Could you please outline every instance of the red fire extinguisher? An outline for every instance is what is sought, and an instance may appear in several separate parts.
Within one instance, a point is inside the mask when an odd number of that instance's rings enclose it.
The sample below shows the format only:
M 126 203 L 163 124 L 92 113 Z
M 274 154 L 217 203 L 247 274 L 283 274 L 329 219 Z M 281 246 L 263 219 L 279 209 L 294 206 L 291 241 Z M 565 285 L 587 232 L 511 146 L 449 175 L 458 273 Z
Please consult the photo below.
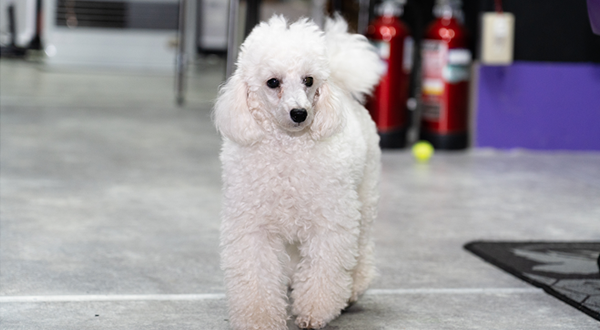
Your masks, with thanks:
M 462 17 L 461 0 L 437 0 L 434 10 L 435 20 L 427 29 L 421 47 L 422 62 L 421 117 L 421 126 L 420 135 L 421 139 L 428 141 L 437 149 L 463 149 L 467 147 L 468 141 L 468 98 L 470 65 L 472 57 L 468 48 L 468 39 L 467 32 L 461 23 Z
M 408 96 L 409 78 L 412 67 L 413 41 L 408 28 L 398 17 L 402 14 L 406 0 L 386 0 L 377 8 L 378 16 L 370 24 L 366 35 L 370 41 L 376 48 L 387 69 L 379 84 L 375 89 L 372 96 L 368 101 L 367 108 L 376 124 L 380 137 L 380 147 L 385 148 L 401 148 L 405 146 L 408 126 L 407 111 L 406 107 Z

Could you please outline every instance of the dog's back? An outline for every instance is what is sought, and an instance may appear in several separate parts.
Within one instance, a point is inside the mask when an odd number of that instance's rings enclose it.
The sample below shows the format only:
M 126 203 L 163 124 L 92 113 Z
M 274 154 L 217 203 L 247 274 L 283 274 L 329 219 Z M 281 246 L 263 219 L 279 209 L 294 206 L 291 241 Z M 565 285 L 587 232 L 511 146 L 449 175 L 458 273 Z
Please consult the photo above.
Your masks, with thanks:
M 335 84 L 349 92 L 359 101 L 363 101 L 365 96 L 369 94 L 378 82 L 384 70 L 384 66 L 382 62 L 372 46 L 364 36 L 357 34 L 351 34 L 347 33 L 348 25 L 338 14 L 334 19 L 327 19 L 325 26 L 325 35 L 331 72 L 331 78 Z

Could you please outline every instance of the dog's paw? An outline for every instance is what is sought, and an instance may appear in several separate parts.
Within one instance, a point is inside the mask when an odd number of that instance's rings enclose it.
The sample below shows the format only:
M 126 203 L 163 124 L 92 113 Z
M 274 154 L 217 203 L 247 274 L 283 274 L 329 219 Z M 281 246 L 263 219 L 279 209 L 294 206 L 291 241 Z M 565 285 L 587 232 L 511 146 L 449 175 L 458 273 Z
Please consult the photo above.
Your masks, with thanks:
M 308 316 L 298 316 L 295 322 L 297 326 L 301 329 L 320 329 L 324 327 L 327 323 L 323 320 L 316 319 L 312 317 Z
M 348 307 L 352 305 L 358 301 L 364 294 L 366 290 L 366 287 L 358 287 L 355 285 L 353 289 L 350 297 L 347 302 L 347 306 L 345 307 Z

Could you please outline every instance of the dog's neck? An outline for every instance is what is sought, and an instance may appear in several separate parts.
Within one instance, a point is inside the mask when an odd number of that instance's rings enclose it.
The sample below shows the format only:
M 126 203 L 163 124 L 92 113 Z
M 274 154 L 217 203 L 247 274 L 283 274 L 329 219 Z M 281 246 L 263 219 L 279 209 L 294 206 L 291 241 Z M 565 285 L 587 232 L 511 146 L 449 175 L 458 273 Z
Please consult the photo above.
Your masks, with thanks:
M 266 131 L 262 140 L 258 142 L 258 144 L 275 151 L 290 154 L 296 153 L 301 150 L 305 150 L 313 148 L 316 144 L 310 133 L 310 127 L 298 132 L 291 132 L 285 131 L 278 127 L 272 127 L 272 129 Z

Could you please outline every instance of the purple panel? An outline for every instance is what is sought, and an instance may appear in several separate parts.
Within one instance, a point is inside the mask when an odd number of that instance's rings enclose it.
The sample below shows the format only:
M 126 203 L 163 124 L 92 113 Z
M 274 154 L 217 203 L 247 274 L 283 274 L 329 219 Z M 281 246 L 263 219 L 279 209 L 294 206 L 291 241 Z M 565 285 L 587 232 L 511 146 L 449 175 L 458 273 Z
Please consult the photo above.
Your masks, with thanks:
M 475 146 L 480 147 L 543 149 L 550 150 L 600 150 L 600 65 L 588 63 L 560 63 L 516 62 L 510 66 L 480 66 L 479 75 L 476 133 Z

